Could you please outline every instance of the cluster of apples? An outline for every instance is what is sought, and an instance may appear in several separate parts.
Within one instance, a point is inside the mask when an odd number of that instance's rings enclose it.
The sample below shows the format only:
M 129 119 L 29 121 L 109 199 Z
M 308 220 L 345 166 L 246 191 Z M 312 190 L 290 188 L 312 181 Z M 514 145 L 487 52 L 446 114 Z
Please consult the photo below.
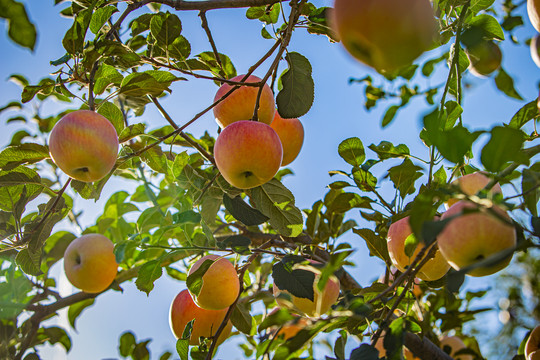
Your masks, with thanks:
M 496 205 L 492 205 L 489 209 L 479 209 L 476 204 L 465 199 L 461 200 L 452 198 L 447 203 L 448 210 L 441 216 L 441 220 L 449 220 L 437 239 L 438 248 L 434 257 L 427 261 L 417 274 L 419 279 L 431 281 L 439 279 L 445 275 L 451 266 L 457 270 L 463 269 L 506 249 L 513 248 L 517 242 L 516 233 L 508 214 Z M 389 254 L 394 266 L 402 272 L 408 267 L 419 252 L 422 247 L 418 245 L 411 256 L 405 254 L 406 239 L 414 235 L 409 224 L 409 216 L 390 224 L 387 240 Z M 460 177 L 454 182 L 465 195 L 472 196 L 484 189 L 490 179 L 480 171 Z M 487 267 L 477 267 L 467 273 L 472 276 L 486 276 L 501 270 L 510 263 L 511 255 L 495 264 Z M 503 192 L 497 183 L 490 191 L 491 194 Z
M 284 119 L 277 112 L 273 93 L 269 86 L 265 83 L 260 97 L 258 111 L 258 121 L 251 121 L 256 104 L 259 91 L 259 87 L 251 86 L 241 86 L 216 105 L 213 109 L 216 122 L 223 129 L 217 138 L 214 148 L 214 156 L 219 171 L 230 184 L 241 189 L 248 189 L 264 184 L 273 178 L 281 166 L 289 165 L 299 154 L 304 138 L 304 130 L 300 121 L 296 118 Z M 215 96 L 215 101 L 219 100 L 233 89 L 233 85 L 223 84 L 218 90 Z M 251 75 L 244 80 L 245 75 L 240 75 L 231 79 L 231 81 L 253 83 L 260 82 L 261 78 Z

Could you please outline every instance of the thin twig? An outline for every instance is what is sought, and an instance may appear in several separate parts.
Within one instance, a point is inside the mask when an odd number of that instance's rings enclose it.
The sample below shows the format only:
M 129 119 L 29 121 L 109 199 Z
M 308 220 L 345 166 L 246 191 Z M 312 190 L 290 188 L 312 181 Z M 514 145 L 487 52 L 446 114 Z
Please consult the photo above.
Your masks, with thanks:
M 206 16 L 206 10 L 203 10 L 199 12 L 199 16 L 201 19 L 201 25 L 205 31 L 212 48 L 216 61 L 219 66 L 220 70 L 220 74 L 224 77 L 226 76 L 221 59 L 218 50 L 210 30 L 208 22 Z

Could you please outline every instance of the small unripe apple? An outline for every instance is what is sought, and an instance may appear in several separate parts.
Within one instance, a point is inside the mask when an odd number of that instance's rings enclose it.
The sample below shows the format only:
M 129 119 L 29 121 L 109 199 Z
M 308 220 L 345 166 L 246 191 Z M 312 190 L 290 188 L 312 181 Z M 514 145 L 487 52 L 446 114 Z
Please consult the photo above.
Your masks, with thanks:
M 347 51 L 358 60 L 374 68 L 380 72 L 393 72 L 412 63 L 418 57 L 433 45 L 437 34 L 437 25 L 432 6 L 429 0 L 335 0 L 333 14 L 330 20 L 331 25 Z
M 72 241 L 66 249 L 64 255 L 64 269 L 67 277 L 71 284 L 85 292 L 90 293 L 98 293 L 108 288 L 116 277 L 118 265 L 113 252 L 114 246 L 112 242 L 106 237 L 100 234 L 86 234 Z
M 270 125 L 277 133 L 281 141 L 283 149 L 283 158 L 281 166 L 289 165 L 298 155 L 302 147 L 304 139 L 304 129 L 301 122 L 297 118 L 283 119 L 276 110 L 274 117 L 274 119 Z
M 502 53 L 498 45 L 492 41 L 483 41 L 466 50 L 470 63 L 469 69 L 474 76 L 481 77 L 486 77 L 498 69 L 499 69 L 502 61 Z
M 234 122 L 242 120 L 249 120 L 253 118 L 254 111 L 259 90 L 259 87 L 249 86 L 241 86 L 237 89 L 221 102 L 214 107 L 213 110 L 216 121 L 222 129 Z M 263 88 L 259 103 L 259 108 L 257 113 L 258 121 L 268 124 L 272 122 L 275 111 L 275 102 L 273 92 L 266 83 Z M 231 90 L 236 85 L 223 84 L 218 90 L 215 96 L 214 101 L 218 100 Z M 255 83 L 263 80 L 251 74 L 244 82 L 249 83 Z M 241 82 L 245 75 L 239 75 L 229 80 Z
M 468 347 L 464 343 L 459 337 L 455 336 L 446 336 L 441 339 L 440 343 L 440 347 L 447 353 L 455 360 L 473 360 L 472 355 L 454 355 L 459 351 Z
M 406 271 L 406 268 L 412 263 L 424 245 L 418 243 L 415 249 L 410 257 L 406 254 L 405 249 L 406 241 L 409 236 L 414 236 L 411 228 L 409 224 L 409 217 L 407 216 L 391 224 L 388 231 L 387 238 L 388 251 L 393 265 L 402 272 Z M 439 279 L 446 274 L 450 266 L 442 255 L 438 249 L 434 257 L 425 263 L 416 275 L 419 279 L 431 281 Z
M 536 36 L 531 39 L 530 48 L 531 56 L 535 64 L 539 67 L 540 67 L 540 34 L 537 34 Z
M 211 338 L 216 332 L 222 322 L 225 318 L 228 309 L 216 310 L 209 310 L 198 307 L 187 290 L 183 290 L 176 296 L 171 305 L 169 317 L 171 330 L 176 338 L 181 338 L 183 334 L 185 327 L 189 321 L 194 320 L 192 331 L 189 343 L 191 345 L 199 345 L 199 337 Z M 228 338 L 231 332 L 232 324 L 228 321 L 218 340 L 219 345 Z
M 330 276 L 322 292 L 316 287 L 320 277 L 320 271 L 311 266 L 305 266 L 301 265 L 296 268 L 311 271 L 315 273 L 315 277 L 313 285 L 314 295 L 314 299 L 312 302 L 310 299 L 297 297 L 289 293 L 288 291 L 279 289 L 275 283 L 273 285 L 273 293 L 278 304 L 282 307 L 287 307 L 292 305 L 293 309 L 299 311 L 309 317 L 318 317 L 329 311 L 331 307 L 338 299 L 340 290 L 340 284 L 338 279 L 334 275 Z M 288 294 L 291 298 L 291 303 L 285 301 L 279 297 L 281 293 Z
M 283 153 L 282 145 L 278 135 L 269 125 L 260 122 L 243 120 L 235 122 L 224 129 L 217 137 L 214 148 L 214 155 L 217 166 L 224 178 L 232 185 L 241 189 L 249 189 L 264 184 L 273 178 L 278 171 L 281 165 Z
M 527 10 L 529 18 L 534 28 L 539 32 L 540 32 L 540 0 L 527 0 Z
M 86 182 L 93 182 L 104 178 L 113 168 L 116 162 L 119 144 L 117 132 L 111 122 L 101 115 L 93 111 L 87 110 L 79 110 L 67 114 L 56 123 L 50 135 L 49 142 L 49 149 L 52 160 L 67 175 L 74 179 Z
M 525 347 L 525 351 L 524 353 L 527 360 L 535 360 L 540 359 L 540 325 L 539 325 L 533 329 L 526 343 Z
M 492 214 L 486 209 L 478 209 L 474 203 L 463 200 L 454 204 L 442 215 L 441 220 L 453 218 L 446 225 L 437 238 L 440 251 L 453 268 L 458 270 L 473 264 L 499 252 L 516 246 L 516 233 L 513 226 Z M 511 259 L 511 256 L 493 266 L 477 268 L 467 273 L 472 276 L 484 276 L 492 274 L 502 269 L 508 265 Z M 497 213 L 500 217 L 510 222 L 510 217 L 505 211 L 494 205 L 490 209 Z M 471 212 L 477 208 L 477 212 Z M 470 212 L 462 214 L 466 210 Z
M 467 174 L 458 178 L 452 182 L 452 184 L 458 186 L 463 193 L 467 195 L 471 196 L 476 194 L 487 186 L 491 179 L 485 175 L 481 172 L 473 172 L 475 173 Z M 501 187 L 497 182 L 490 190 L 491 194 L 502 193 Z M 450 198 L 445 204 L 447 208 L 448 208 L 460 200 L 457 198 Z
M 188 276 L 194 272 L 207 260 L 212 260 L 214 261 L 202 277 L 203 283 L 200 292 L 198 296 L 191 294 L 194 301 L 199 307 L 210 310 L 219 310 L 228 308 L 235 301 L 239 294 L 240 284 L 235 267 L 228 259 L 212 254 L 203 257 L 194 263 L 188 272 Z

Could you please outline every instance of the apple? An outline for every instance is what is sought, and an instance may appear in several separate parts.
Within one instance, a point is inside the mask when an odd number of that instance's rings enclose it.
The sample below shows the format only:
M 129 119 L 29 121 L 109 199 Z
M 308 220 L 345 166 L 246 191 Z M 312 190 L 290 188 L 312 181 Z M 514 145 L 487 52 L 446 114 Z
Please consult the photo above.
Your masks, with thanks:
M 176 296 L 171 305 L 169 318 L 171 330 L 176 338 L 181 338 L 183 334 L 185 327 L 189 321 L 194 320 L 192 331 L 189 343 L 191 345 L 199 345 L 199 337 L 211 338 L 225 318 L 228 309 L 216 310 L 209 310 L 198 307 L 187 290 L 183 290 Z M 219 345 L 228 338 L 231 332 L 232 324 L 228 321 L 218 340 Z
M 314 272 L 315 273 L 315 277 L 313 285 L 314 295 L 314 302 L 309 299 L 297 297 L 289 293 L 288 291 L 279 289 L 275 283 L 273 285 L 273 293 L 278 304 L 282 307 L 289 307 L 302 313 L 309 317 L 318 317 L 329 311 L 331 307 L 338 299 L 340 290 L 340 284 L 338 279 L 333 275 L 330 276 L 322 292 L 318 289 L 317 284 L 320 277 L 320 271 L 312 266 L 300 265 L 296 265 L 294 269 L 302 269 Z M 281 293 L 288 294 L 291 298 L 290 302 L 280 298 Z
M 485 188 L 491 180 L 490 178 L 481 172 L 473 172 L 475 173 L 467 174 L 458 178 L 452 182 L 452 184 L 458 186 L 463 193 L 470 196 L 477 194 L 480 191 Z M 490 190 L 490 194 L 502 193 L 501 187 L 497 182 Z M 448 208 L 460 200 L 457 198 L 451 198 L 445 204 L 447 208 Z
M 440 344 L 440 348 L 448 354 L 455 360 L 473 360 L 473 355 L 460 355 L 456 356 L 455 354 L 459 351 L 468 347 L 464 343 L 459 337 L 455 336 L 446 336 L 441 339 Z
M 294 319 L 287 322 L 279 327 L 272 327 L 270 332 L 276 337 L 283 337 L 284 340 L 288 340 L 294 337 L 298 332 L 311 324 L 310 319 L 296 315 L 297 314 L 292 314 Z M 268 316 L 277 312 L 280 308 L 274 308 L 268 315 Z
M 531 56 L 535 64 L 539 67 L 540 67 L 540 34 L 537 34 L 536 36 L 531 39 L 530 48 Z
M 536 360 L 540 359 L 540 325 L 539 325 L 533 329 L 526 343 L 525 347 L 525 351 L 524 353 L 527 360 Z
M 55 125 L 51 132 L 49 139 L 49 149 L 51 158 L 58 167 L 71 178 L 85 182 L 93 182 L 104 178 L 113 168 L 116 162 L 119 144 L 117 132 L 111 122 L 101 115 L 93 111 L 87 110 L 78 110 L 63 116 Z
M 499 69 L 502 61 L 502 53 L 498 45 L 492 41 L 483 41 L 466 50 L 470 63 L 469 69 L 472 74 L 478 77 L 486 77 L 498 69 Z
M 411 228 L 409 224 L 409 217 L 407 216 L 391 224 L 388 231 L 387 238 L 388 251 L 393 265 L 403 273 L 406 269 L 414 260 L 422 247 L 420 242 L 410 257 L 405 252 L 405 247 L 406 241 L 409 236 L 414 236 Z M 446 274 L 450 266 L 442 255 L 438 249 L 434 257 L 425 263 L 416 276 L 421 279 L 431 281 L 439 279 Z
M 239 295 L 240 284 L 235 267 L 228 259 L 212 254 L 201 258 L 193 264 L 188 273 L 188 276 L 197 270 L 206 260 L 210 260 L 214 261 L 210 266 L 202 277 L 203 283 L 199 295 L 196 296 L 190 292 L 195 303 L 201 308 L 211 310 L 219 310 L 229 308 Z
M 281 165 L 283 153 L 282 145 L 278 135 L 269 125 L 260 122 L 243 120 L 235 122 L 227 127 L 218 135 L 214 147 L 214 155 L 217 166 L 224 178 L 232 185 L 241 189 L 249 189 L 263 184 L 271 180 L 278 171 Z
M 330 21 L 331 26 L 347 51 L 357 60 L 374 68 L 378 71 L 391 73 L 410 64 L 433 45 L 437 34 L 437 25 L 430 0 L 335 0 L 334 7 Z
M 516 246 L 516 233 L 514 227 L 484 209 L 480 209 L 472 202 L 463 200 L 454 204 L 442 215 L 441 220 L 453 218 L 446 225 L 437 238 L 440 251 L 453 268 L 457 270 L 468 266 L 506 249 Z M 512 258 L 509 257 L 495 265 L 488 267 L 477 268 L 467 273 L 472 276 L 484 276 L 492 274 L 506 267 Z M 501 217 L 510 221 L 510 216 L 504 211 L 495 205 L 490 208 Z M 469 212 L 477 208 L 478 212 Z M 465 209 L 468 213 L 462 214 Z
M 304 139 L 304 129 L 301 122 L 297 118 L 283 119 L 276 110 L 272 123 L 270 125 L 276 132 L 280 138 L 283 148 L 283 158 L 281 166 L 289 165 L 298 155 L 302 147 Z
M 114 246 L 112 242 L 106 237 L 100 234 L 86 234 L 70 242 L 64 253 L 64 268 L 66 276 L 72 285 L 88 293 L 98 293 L 103 291 L 108 288 L 116 277 L 118 265 L 113 252 Z
M 213 108 L 213 110 L 216 121 L 222 129 L 234 122 L 242 120 L 249 120 L 253 118 L 254 111 L 259 90 L 259 87 L 247 86 L 241 86 Z M 258 121 L 268 124 L 272 122 L 275 111 L 275 104 L 274 95 L 269 85 L 264 84 L 259 104 L 258 114 Z M 218 100 L 231 90 L 235 85 L 225 83 L 219 88 L 215 96 L 214 101 Z M 249 83 L 255 83 L 263 80 L 254 75 L 250 75 L 244 82 Z M 229 80 L 241 82 L 245 75 L 239 75 Z
M 539 33 L 540 31 L 540 0 L 527 0 L 527 9 L 528 15 L 532 25 Z

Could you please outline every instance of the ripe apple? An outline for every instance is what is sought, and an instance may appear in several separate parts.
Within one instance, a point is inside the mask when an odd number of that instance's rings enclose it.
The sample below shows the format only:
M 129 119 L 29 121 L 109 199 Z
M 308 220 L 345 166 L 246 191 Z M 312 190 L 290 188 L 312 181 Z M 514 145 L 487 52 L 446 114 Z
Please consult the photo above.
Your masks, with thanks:
M 297 118 L 283 119 L 276 110 L 272 123 L 270 125 L 277 133 L 281 141 L 283 148 L 283 158 L 281 166 L 289 165 L 298 155 L 302 147 L 304 139 L 304 129 L 301 122 Z
M 457 270 L 468 266 L 506 249 L 514 247 L 516 243 L 516 233 L 514 227 L 490 213 L 485 209 L 479 209 L 475 204 L 468 201 L 463 200 L 454 204 L 442 215 L 441 219 L 449 219 L 453 217 L 438 236 L 437 240 L 440 251 L 453 268 Z M 467 273 L 472 276 L 484 276 L 492 274 L 506 267 L 512 258 L 509 257 L 495 265 L 488 267 L 477 268 Z M 494 205 L 491 209 L 510 222 L 510 217 L 505 211 Z M 480 211 L 461 214 L 465 210 L 472 211 L 476 208 Z
M 472 74 L 478 77 L 486 77 L 498 69 L 499 69 L 502 61 L 502 53 L 498 45 L 492 41 L 483 41 L 466 50 L 470 63 L 469 69 Z
M 441 339 L 440 343 L 440 347 L 447 353 L 455 360 L 473 360 L 472 355 L 460 355 L 456 356 L 455 354 L 459 351 L 468 347 L 464 343 L 459 337 L 455 336 L 446 336 Z
M 176 338 L 181 338 L 185 327 L 189 321 L 194 320 L 192 331 L 189 343 L 191 345 L 199 345 L 199 337 L 211 338 L 225 318 L 228 309 L 216 310 L 208 310 L 198 307 L 195 303 L 187 290 L 183 290 L 176 296 L 171 305 L 169 318 L 171 329 Z M 229 320 L 218 340 L 219 345 L 228 338 L 231 332 L 232 325 Z
M 533 329 L 526 343 L 525 348 L 525 356 L 527 360 L 536 360 L 540 359 L 540 325 L 539 325 Z
M 101 115 L 93 111 L 87 110 L 78 110 L 63 116 L 55 125 L 50 135 L 49 142 L 49 149 L 52 160 L 61 170 L 74 179 L 86 182 L 93 182 L 104 178 L 113 168 L 116 162 L 119 144 L 117 132 L 111 122 Z
M 539 32 L 540 32 L 540 0 L 527 0 L 527 10 L 529 18 L 534 28 Z
M 463 193 L 467 195 L 471 196 L 476 194 L 487 186 L 491 179 L 485 175 L 481 172 L 473 172 L 475 173 L 467 174 L 458 178 L 452 182 L 452 184 L 458 186 Z M 490 190 L 490 194 L 502 193 L 501 187 L 497 182 Z M 460 200 L 457 198 L 451 198 L 445 204 L 447 208 L 448 208 Z
M 214 261 L 202 277 L 203 283 L 198 297 L 190 293 L 195 303 L 201 308 L 211 310 L 219 310 L 228 308 L 235 301 L 239 294 L 240 284 L 235 267 L 228 259 L 212 254 L 201 258 L 193 264 L 188 273 L 188 276 L 197 270 L 206 260 L 210 260 Z
M 249 120 L 253 118 L 254 111 L 257 97 L 259 91 L 259 87 L 247 86 L 241 86 L 213 108 L 214 115 L 219 126 L 224 128 L 234 122 L 242 120 Z M 259 103 L 258 116 L 258 121 L 268 124 L 272 122 L 275 111 L 275 105 L 274 94 L 266 83 L 263 88 Z M 223 84 L 218 90 L 215 96 L 214 101 L 218 100 L 231 90 L 236 85 Z M 260 82 L 262 80 L 255 75 L 251 75 L 243 82 L 252 83 Z M 241 82 L 245 75 L 239 75 L 229 80 Z
M 531 39 L 531 40 L 530 46 L 531 56 L 533 60 L 538 67 L 540 67 L 540 34 L 537 34 L 536 36 Z
M 393 265 L 403 273 L 406 269 L 413 261 L 422 248 L 422 244 L 420 242 L 410 257 L 406 255 L 405 248 L 406 241 L 409 236 L 414 236 L 411 228 L 409 224 L 409 217 L 407 216 L 391 224 L 388 231 L 387 238 L 388 251 Z M 442 255 L 438 249 L 434 257 L 425 263 L 416 276 L 421 279 L 431 281 L 439 279 L 446 274 L 450 266 Z
M 318 289 L 317 284 L 320 277 L 320 271 L 312 266 L 298 265 L 295 268 L 311 271 L 315 273 L 315 277 L 313 285 L 314 295 L 314 301 L 304 298 L 297 297 L 289 293 L 288 291 L 279 289 L 275 283 L 273 285 L 273 293 L 278 304 L 282 307 L 291 307 L 295 310 L 299 311 L 309 317 L 318 317 L 329 311 L 331 307 L 338 299 L 340 290 L 340 284 L 338 279 L 333 275 L 329 277 L 322 292 Z M 291 298 L 291 302 L 286 301 L 278 296 L 283 293 L 283 294 L 288 294 Z
M 214 148 L 214 155 L 217 166 L 224 178 L 232 185 L 241 189 L 249 189 L 265 183 L 272 179 L 279 169 L 281 165 L 283 153 L 282 145 L 278 135 L 269 125 L 260 122 L 243 120 L 235 122 L 224 129 L 217 137 Z
M 114 246 L 112 242 L 106 237 L 100 234 L 86 234 L 72 241 L 66 249 L 64 255 L 64 269 L 67 277 L 71 284 L 85 292 L 90 293 L 98 293 L 108 288 L 116 277 L 118 265 L 113 252 Z
M 437 34 L 437 25 L 430 0 L 335 0 L 333 14 L 330 20 L 331 25 L 347 51 L 358 60 L 374 68 L 380 72 L 392 72 L 410 64 L 425 51 L 433 45 Z

